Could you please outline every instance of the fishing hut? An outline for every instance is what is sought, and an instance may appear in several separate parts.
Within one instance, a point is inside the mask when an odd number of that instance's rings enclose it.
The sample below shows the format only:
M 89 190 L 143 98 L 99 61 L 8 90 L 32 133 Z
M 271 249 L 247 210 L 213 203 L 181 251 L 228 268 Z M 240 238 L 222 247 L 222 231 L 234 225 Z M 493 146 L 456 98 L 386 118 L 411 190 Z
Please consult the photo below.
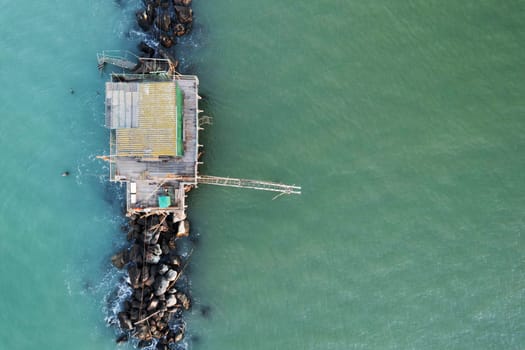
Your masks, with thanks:
M 111 181 L 125 183 L 127 210 L 129 215 L 136 213 L 153 214 L 172 214 L 175 222 L 185 219 L 185 193 L 198 184 L 209 184 L 221 186 L 249 188 L 277 192 L 281 194 L 300 194 L 300 187 L 271 182 L 201 175 L 198 172 L 198 137 L 199 127 L 198 91 L 199 81 L 197 77 L 192 75 L 182 75 L 175 72 L 169 59 L 137 58 L 138 62 L 131 61 L 126 57 L 103 53 L 98 55 L 99 70 L 103 69 L 105 64 L 113 64 L 131 72 L 125 73 L 111 74 L 111 80 L 105 85 L 105 125 L 110 131 L 110 155 L 101 157 L 109 162 Z
M 105 125 L 110 131 L 110 155 L 103 158 L 109 161 L 110 173 L 110 181 L 126 183 L 126 196 L 127 210 L 128 214 L 139 213 L 173 214 L 174 220 L 180 221 L 185 218 L 185 192 L 197 183 L 198 130 L 198 77 L 172 74 L 167 69 L 161 70 L 157 68 L 152 72 L 112 74 L 111 79 L 105 86 Z M 150 66 L 163 67 L 163 59 L 154 60 L 148 59 Z M 137 67 L 128 60 L 121 59 L 122 66 Z

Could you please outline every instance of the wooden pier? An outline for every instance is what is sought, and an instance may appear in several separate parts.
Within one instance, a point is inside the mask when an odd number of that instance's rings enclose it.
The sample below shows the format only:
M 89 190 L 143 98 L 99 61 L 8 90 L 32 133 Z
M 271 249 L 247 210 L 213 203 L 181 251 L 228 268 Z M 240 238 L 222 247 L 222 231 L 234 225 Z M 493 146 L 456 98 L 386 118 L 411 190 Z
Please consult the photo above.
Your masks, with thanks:
M 209 176 L 203 175 L 197 177 L 197 184 L 207 184 L 220 186 L 251 189 L 260 190 L 283 193 L 284 194 L 301 194 L 301 186 L 289 185 L 278 183 L 265 181 L 246 179 L 242 179 L 225 177 Z
M 202 129 L 199 124 L 198 89 L 199 82 L 198 77 L 173 74 L 173 64 L 163 64 L 156 62 L 167 60 L 145 59 L 139 58 L 135 61 L 131 58 L 105 53 L 98 55 L 99 68 L 111 64 L 133 72 L 129 74 L 113 74 L 111 81 L 106 83 L 105 103 L 106 107 L 106 126 L 110 131 L 110 155 L 101 157 L 110 163 L 110 181 L 126 183 L 126 200 L 128 214 L 139 213 L 152 213 L 173 214 L 174 221 L 185 220 L 185 201 L 187 190 L 200 184 L 269 191 L 284 194 L 301 194 L 301 187 L 266 181 L 202 175 L 198 174 L 199 154 L 198 132 Z M 145 73 L 139 69 L 145 68 L 150 71 Z

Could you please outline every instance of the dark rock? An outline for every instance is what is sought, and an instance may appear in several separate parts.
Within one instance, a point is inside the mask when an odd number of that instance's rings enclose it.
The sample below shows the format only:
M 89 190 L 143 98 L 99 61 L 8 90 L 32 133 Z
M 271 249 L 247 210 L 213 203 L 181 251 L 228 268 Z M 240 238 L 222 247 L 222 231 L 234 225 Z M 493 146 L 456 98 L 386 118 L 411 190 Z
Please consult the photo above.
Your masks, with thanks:
M 157 244 L 160 237 L 160 231 L 156 231 L 158 232 L 154 233 L 152 237 L 149 242 L 151 244 Z
M 140 314 L 140 310 L 138 308 L 134 308 L 130 310 L 129 315 L 130 320 L 135 321 L 133 322 L 139 321 Z
M 143 257 L 142 258 L 143 247 L 137 244 L 134 244 L 131 248 L 129 252 L 129 259 L 131 262 L 138 263 L 142 263 Z
M 178 331 L 176 333 L 174 340 L 175 342 L 179 342 L 183 340 L 185 334 L 185 330 L 184 327 L 179 327 Z
M 163 240 L 161 243 L 162 254 L 165 255 L 169 254 L 170 250 L 170 246 L 169 248 L 168 244 L 166 240 Z
M 156 244 L 148 246 L 147 251 L 155 255 L 160 255 L 162 254 L 162 250 L 159 244 Z
M 129 337 L 128 336 L 127 334 L 121 334 L 118 338 L 117 336 L 116 342 L 117 344 L 121 344 L 127 342 Z
M 191 4 L 191 0 L 173 0 L 174 5 L 177 6 L 189 6 Z
M 174 41 L 169 35 L 161 34 L 159 38 L 161 45 L 165 47 L 165 48 L 169 48 L 173 46 L 174 45 Z
M 180 6 L 174 6 L 175 12 L 180 23 L 188 23 L 192 22 L 192 9 L 188 7 Z
M 145 30 L 143 31 L 148 31 L 151 27 L 150 18 L 147 12 L 148 11 L 143 10 L 136 13 L 136 16 L 137 22 L 141 29 Z
M 176 237 L 178 238 L 187 237 L 189 234 L 189 222 L 186 220 L 184 220 L 179 223 Z
M 176 248 L 176 236 L 173 236 L 169 238 L 168 242 L 168 246 L 170 249 L 171 250 L 175 250 Z
M 151 340 L 151 334 L 148 333 L 146 337 L 150 339 L 144 340 L 139 341 L 138 345 L 136 346 L 140 349 L 147 348 L 145 347 L 150 347 L 153 343 L 153 341 Z
M 144 42 L 140 42 L 139 46 L 138 44 L 138 49 L 145 54 L 146 54 L 146 56 L 150 58 L 154 56 L 155 52 L 154 48 L 151 47 Z
M 201 315 L 206 318 L 209 317 L 211 311 L 211 307 L 209 306 L 202 306 L 200 310 Z
M 155 234 L 155 232 L 153 231 L 144 231 L 143 234 L 143 240 L 146 244 L 150 244 Z
M 175 306 L 177 303 L 177 299 L 175 295 L 171 294 L 167 296 L 166 301 L 166 307 L 170 308 L 171 307 Z
M 116 268 L 121 269 L 129 262 L 129 253 L 127 249 L 126 249 L 122 251 L 114 255 L 113 255 L 111 259 L 112 263 Z
M 144 282 L 144 285 L 147 286 L 151 287 L 154 284 L 155 280 L 155 275 L 151 274 L 150 274 L 149 278 Z
M 155 5 L 150 1 L 151 2 L 147 2 L 145 11 L 148 17 L 149 22 L 149 25 L 152 25 L 155 18 L 156 13 L 155 9 Z
M 132 306 L 132 308 L 136 309 L 140 309 L 142 305 L 142 301 L 141 303 L 140 299 L 136 299 L 131 302 Z
M 154 292 L 156 296 L 158 296 L 163 295 L 166 291 L 169 285 L 169 284 L 168 280 L 163 277 L 157 278 L 154 284 L 155 292 Z
M 160 260 L 160 255 L 156 255 L 150 252 L 147 252 L 145 258 L 146 263 L 153 264 L 157 264 Z
M 124 312 L 120 312 L 119 314 L 118 312 L 118 316 L 120 327 L 124 330 L 131 330 L 133 329 L 133 325 L 131 321 L 128 313 Z
M 159 300 L 157 299 L 153 299 L 149 304 L 147 308 L 148 311 L 152 311 L 156 309 L 159 303 Z
M 125 300 L 123 304 L 123 311 L 125 312 L 129 312 L 131 308 L 131 301 L 129 300 Z
M 158 265 L 158 274 L 161 275 L 165 274 L 169 269 L 167 265 L 163 264 L 159 264 L 161 265 Z
M 144 282 L 148 280 L 150 276 L 149 275 L 149 269 L 147 265 L 146 265 L 142 267 L 141 272 L 141 281 Z
M 181 266 L 180 265 L 180 261 L 179 257 L 175 254 L 170 254 L 166 259 L 167 263 L 172 266 L 177 267 Z
M 176 294 L 177 299 L 181 301 L 182 305 L 185 310 L 189 310 L 191 306 L 191 302 L 190 300 L 184 293 L 180 292 Z
M 177 23 L 174 28 L 174 34 L 177 36 L 182 36 L 186 33 L 186 29 L 183 24 L 179 23 Z
M 133 288 L 135 288 L 135 289 L 140 287 L 140 277 L 141 273 L 139 268 L 135 265 L 132 265 L 128 267 L 128 272 L 130 280 L 130 282 Z

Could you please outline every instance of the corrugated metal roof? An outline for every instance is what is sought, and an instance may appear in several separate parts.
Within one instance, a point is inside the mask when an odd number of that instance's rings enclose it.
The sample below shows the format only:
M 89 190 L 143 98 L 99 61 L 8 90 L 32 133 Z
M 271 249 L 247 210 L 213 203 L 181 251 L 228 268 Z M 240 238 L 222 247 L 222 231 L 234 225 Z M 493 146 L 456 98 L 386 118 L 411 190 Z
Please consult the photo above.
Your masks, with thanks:
M 164 82 L 106 83 L 106 108 L 107 118 L 106 123 L 108 127 L 116 129 L 116 156 L 125 156 L 154 157 L 176 155 L 177 140 L 176 95 L 175 82 Z
M 114 83 L 110 82 L 106 84 L 106 127 L 113 129 L 138 127 L 138 108 L 137 108 L 139 96 L 138 92 L 139 88 L 138 83 Z

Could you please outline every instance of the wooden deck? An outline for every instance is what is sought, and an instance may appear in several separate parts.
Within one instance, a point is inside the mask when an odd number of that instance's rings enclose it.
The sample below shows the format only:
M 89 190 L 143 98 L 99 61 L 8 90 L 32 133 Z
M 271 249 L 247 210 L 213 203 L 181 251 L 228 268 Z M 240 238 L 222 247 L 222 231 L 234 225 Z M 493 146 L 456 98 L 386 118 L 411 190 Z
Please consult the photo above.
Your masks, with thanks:
M 177 76 L 175 78 L 180 88 L 184 93 L 184 120 L 183 135 L 184 155 L 181 157 L 174 157 L 154 158 L 148 159 L 130 156 L 126 157 L 119 156 L 114 158 L 115 173 L 120 179 L 126 181 L 144 179 L 148 179 L 152 180 L 178 176 L 183 176 L 187 178 L 193 178 L 196 183 L 197 168 L 198 140 L 198 112 L 197 108 L 198 80 L 193 77 L 181 77 Z
M 106 125 L 110 128 L 113 141 L 110 142 L 112 153 L 110 171 L 113 181 L 127 182 L 127 204 L 128 212 L 172 212 L 176 218 L 181 219 L 185 217 L 185 193 L 184 189 L 187 184 L 195 185 L 197 181 L 198 129 L 198 79 L 194 76 L 175 76 L 168 89 L 165 82 L 148 82 L 150 91 L 161 89 L 162 94 L 173 94 L 173 99 L 165 99 L 157 103 L 153 99 L 151 105 L 139 106 L 139 126 L 134 130 L 133 111 L 127 108 L 127 95 L 122 98 L 120 92 L 115 95 L 112 83 L 108 84 L 110 88 L 110 99 L 111 105 Z M 150 123 L 149 119 L 146 124 L 141 115 L 166 115 L 168 109 L 170 118 L 164 118 L 174 125 L 176 121 L 174 115 L 176 107 L 175 96 L 175 88 L 176 84 L 182 91 L 184 96 L 183 127 L 182 144 L 184 148 L 183 156 L 164 156 L 159 153 L 150 156 L 142 150 L 148 149 L 147 145 L 157 146 L 155 142 L 163 142 L 175 151 L 176 145 L 176 140 L 167 144 L 165 138 Z M 158 197 L 166 195 L 170 196 L 171 204 L 169 208 L 159 208 Z M 138 128 L 143 134 L 144 138 L 130 137 L 122 140 L 123 133 L 137 133 Z M 130 183 L 134 183 L 135 193 L 131 193 Z M 140 111 L 146 107 L 150 109 L 148 113 Z M 123 149 L 125 142 L 129 143 L 130 147 Z M 132 153 L 136 144 L 137 154 Z M 170 129 L 167 125 L 164 129 Z

